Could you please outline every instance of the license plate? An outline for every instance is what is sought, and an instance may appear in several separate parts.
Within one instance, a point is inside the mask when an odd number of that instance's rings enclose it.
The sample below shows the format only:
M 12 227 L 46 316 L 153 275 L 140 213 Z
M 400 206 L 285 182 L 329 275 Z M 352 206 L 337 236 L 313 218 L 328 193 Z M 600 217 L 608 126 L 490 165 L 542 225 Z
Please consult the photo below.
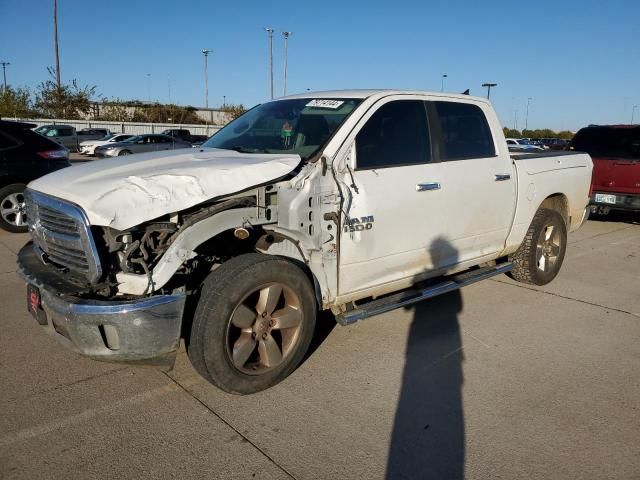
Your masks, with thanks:
M 616 195 L 608 194 L 602 194 L 596 193 L 595 196 L 595 201 L 600 203 L 615 204 L 616 202 Z
M 45 311 L 42 309 L 40 292 L 38 288 L 28 283 L 27 288 L 27 306 L 28 310 L 38 322 L 39 324 L 43 325 L 47 325 L 47 317 Z

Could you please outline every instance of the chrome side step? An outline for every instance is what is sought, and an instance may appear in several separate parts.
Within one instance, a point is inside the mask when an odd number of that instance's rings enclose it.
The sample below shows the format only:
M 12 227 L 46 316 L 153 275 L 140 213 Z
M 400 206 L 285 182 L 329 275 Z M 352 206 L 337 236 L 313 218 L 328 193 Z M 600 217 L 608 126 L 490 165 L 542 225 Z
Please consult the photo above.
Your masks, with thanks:
M 369 317 L 387 312 L 397 308 L 407 306 L 423 300 L 456 290 L 476 282 L 501 274 L 509 272 L 512 268 L 511 261 L 501 264 L 464 272 L 443 278 L 441 282 L 424 288 L 413 288 L 378 299 L 366 303 L 336 316 L 336 321 L 341 325 L 346 326 Z

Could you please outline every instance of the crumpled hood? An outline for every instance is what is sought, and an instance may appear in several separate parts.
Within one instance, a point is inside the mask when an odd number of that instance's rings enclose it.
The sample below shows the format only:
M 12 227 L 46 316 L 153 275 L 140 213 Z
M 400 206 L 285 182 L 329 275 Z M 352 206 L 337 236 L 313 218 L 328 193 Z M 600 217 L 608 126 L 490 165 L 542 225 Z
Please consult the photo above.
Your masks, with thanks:
M 271 154 L 249 154 L 217 149 L 192 149 L 155 152 L 95 161 L 63 169 L 40 178 L 28 184 L 31 189 L 72 202 L 83 208 L 91 224 L 112 227 L 119 230 L 124 230 L 166 214 L 179 211 L 220 196 L 227 195 L 280 178 L 293 170 L 302 159 L 297 155 Z

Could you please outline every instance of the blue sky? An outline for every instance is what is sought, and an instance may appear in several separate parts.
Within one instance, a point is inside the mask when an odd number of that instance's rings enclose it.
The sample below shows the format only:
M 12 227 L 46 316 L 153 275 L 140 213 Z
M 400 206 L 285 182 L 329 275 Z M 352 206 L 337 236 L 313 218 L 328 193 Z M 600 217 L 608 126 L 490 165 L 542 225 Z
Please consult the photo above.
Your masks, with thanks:
M 267 26 L 274 26 L 274 71 L 276 95 L 282 93 L 283 29 L 294 32 L 289 44 L 288 92 L 350 88 L 396 88 L 440 90 L 442 74 L 448 74 L 444 90 L 458 92 L 470 87 L 472 95 L 484 95 L 483 82 L 499 83 L 490 97 L 504 125 L 524 127 L 527 98 L 531 97 L 528 121 L 529 128 L 577 129 L 590 123 L 630 123 L 632 106 L 640 104 L 640 0 L 515 2 L 511 1 L 380 1 L 356 2 L 328 0 L 310 3 L 299 0 L 226 2 L 204 1 L 106 1 L 58 0 L 61 70 L 63 81 L 77 80 L 82 84 L 96 85 L 104 97 L 147 100 L 149 72 L 152 100 L 171 101 L 203 107 L 204 91 L 202 48 L 210 48 L 209 105 L 221 105 L 225 95 L 228 102 L 251 106 L 269 99 Z M 46 66 L 53 65 L 52 0 L 0 0 L 0 60 L 11 62 L 6 74 L 11 85 L 33 87 L 48 77 Z

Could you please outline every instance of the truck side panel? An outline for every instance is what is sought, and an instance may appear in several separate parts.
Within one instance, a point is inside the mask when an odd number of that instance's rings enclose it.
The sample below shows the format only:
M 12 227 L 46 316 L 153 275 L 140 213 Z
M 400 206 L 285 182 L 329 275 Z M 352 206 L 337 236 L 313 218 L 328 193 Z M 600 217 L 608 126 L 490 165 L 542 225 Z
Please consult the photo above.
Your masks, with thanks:
M 577 153 L 575 154 L 515 156 L 513 162 L 517 177 L 517 198 L 516 209 L 512 228 L 507 240 L 504 254 L 512 253 L 517 249 L 524 238 L 534 216 L 536 212 L 545 199 L 558 195 L 566 207 L 566 211 L 562 213 L 568 218 L 568 232 L 576 230 L 582 224 L 589 199 L 589 190 L 593 165 L 590 157 L 586 154 Z

